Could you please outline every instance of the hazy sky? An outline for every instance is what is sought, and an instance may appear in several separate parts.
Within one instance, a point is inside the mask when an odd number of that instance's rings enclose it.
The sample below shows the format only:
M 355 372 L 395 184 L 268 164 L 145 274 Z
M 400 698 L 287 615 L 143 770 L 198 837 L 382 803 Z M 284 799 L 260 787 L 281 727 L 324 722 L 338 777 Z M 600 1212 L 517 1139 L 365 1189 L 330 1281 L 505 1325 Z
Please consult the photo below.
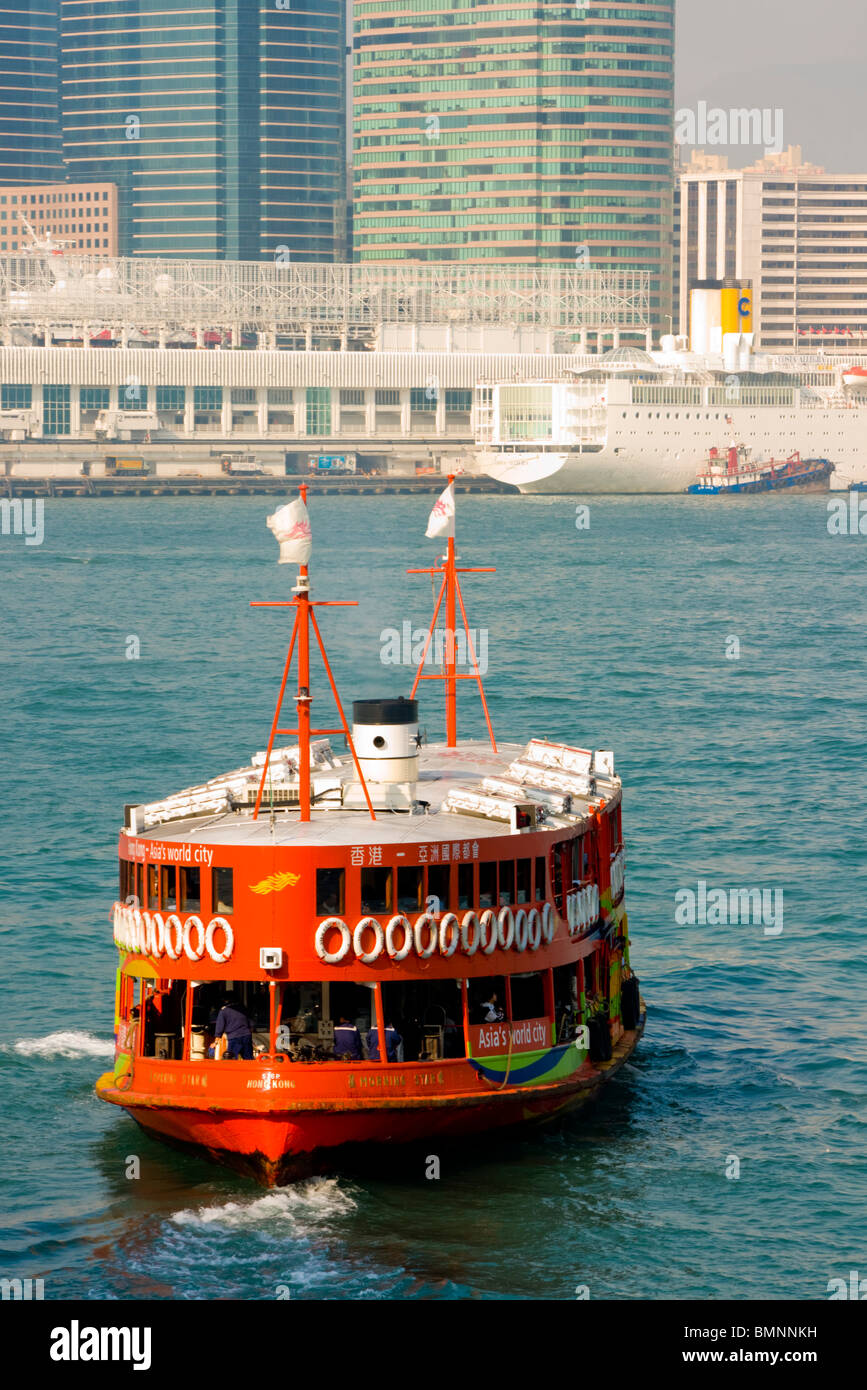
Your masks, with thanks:
M 867 153 L 864 148 L 867 95 L 867 4 L 862 0 L 677 0 L 677 66 L 676 107 L 695 109 L 700 99 L 718 108 L 782 108 L 784 145 L 801 144 L 804 158 L 833 172 L 867 172 Z M 733 168 L 751 163 L 764 151 L 753 147 L 724 150 Z

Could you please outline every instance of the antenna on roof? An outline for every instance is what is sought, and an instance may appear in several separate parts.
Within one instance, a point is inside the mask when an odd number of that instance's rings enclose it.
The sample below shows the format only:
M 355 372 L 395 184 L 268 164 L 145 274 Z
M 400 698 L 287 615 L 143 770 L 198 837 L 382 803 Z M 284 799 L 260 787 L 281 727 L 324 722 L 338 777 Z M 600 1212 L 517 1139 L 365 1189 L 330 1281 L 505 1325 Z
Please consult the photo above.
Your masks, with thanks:
M 280 545 L 280 564 L 297 563 L 299 567 L 294 599 L 286 601 L 253 601 L 251 607 L 295 607 L 295 618 L 252 818 L 257 821 L 274 742 L 276 736 L 297 736 L 299 744 L 299 783 L 300 821 L 309 821 L 311 812 L 310 735 L 344 734 L 350 750 L 371 818 L 376 819 L 373 807 L 327 656 L 314 609 L 318 607 L 357 606 L 357 601 L 311 601 L 307 562 L 312 550 L 312 534 L 306 506 L 307 487 L 303 484 L 299 486 L 299 499 L 285 505 L 268 518 L 268 524 Z M 341 722 L 340 728 L 311 729 L 310 658 L 310 625 L 313 629 Z M 296 639 L 298 644 L 297 728 L 282 729 L 278 726 Z

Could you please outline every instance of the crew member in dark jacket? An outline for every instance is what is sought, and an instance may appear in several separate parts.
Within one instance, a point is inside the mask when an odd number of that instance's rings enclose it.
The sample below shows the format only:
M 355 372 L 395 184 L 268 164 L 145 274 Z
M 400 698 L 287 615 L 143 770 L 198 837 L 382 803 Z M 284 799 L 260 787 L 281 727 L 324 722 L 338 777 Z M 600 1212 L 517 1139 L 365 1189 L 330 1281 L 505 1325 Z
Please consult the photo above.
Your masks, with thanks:
M 392 1062 L 397 1061 L 397 1050 L 403 1040 L 391 1024 L 387 1024 L 385 1030 L 387 1061 Z M 370 1061 L 380 1061 L 378 1033 L 378 1029 L 375 1024 L 367 1034 L 368 1055 Z
M 363 1053 L 360 1036 L 357 1027 L 342 1015 L 339 1023 L 334 1029 L 334 1045 L 333 1049 L 335 1058 L 346 1061 L 351 1060 L 363 1060 Z
M 214 1032 L 216 1039 L 226 1034 L 227 1044 L 224 1060 L 236 1059 L 253 1060 L 252 1027 L 246 1014 L 235 995 L 228 995 L 217 1017 Z

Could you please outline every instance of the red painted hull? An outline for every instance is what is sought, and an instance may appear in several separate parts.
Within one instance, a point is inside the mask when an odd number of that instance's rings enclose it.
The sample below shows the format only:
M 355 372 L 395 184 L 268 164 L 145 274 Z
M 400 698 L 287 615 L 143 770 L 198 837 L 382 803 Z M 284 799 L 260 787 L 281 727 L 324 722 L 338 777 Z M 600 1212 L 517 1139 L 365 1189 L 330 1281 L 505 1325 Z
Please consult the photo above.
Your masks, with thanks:
M 338 1170 L 354 1150 L 373 1145 L 395 1146 L 433 1140 L 460 1140 L 551 1121 L 591 1100 L 632 1053 L 643 1031 L 644 1015 L 639 1028 L 620 1037 L 611 1060 L 594 1068 L 593 1074 L 563 1085 L 508 1087 L 500 1093 L 487 1092 L 481 1096 L 441 1096 L 429 1103 L 408 1106 L 385 1100 L 347 1107 L 331 1106 L 251 1111 L 227 1106 L 203 1108 L 155 1103 L 137 1104 L 133 1096 L 114 1089 L 110 1074 L 101 1080 L 98 1088 L 102 1098 L 123 1107 L 145 1130 L 171 1144 L 194 1151 L 239 1170 L 267 1186 L 281 1185 L 313 1174 Z

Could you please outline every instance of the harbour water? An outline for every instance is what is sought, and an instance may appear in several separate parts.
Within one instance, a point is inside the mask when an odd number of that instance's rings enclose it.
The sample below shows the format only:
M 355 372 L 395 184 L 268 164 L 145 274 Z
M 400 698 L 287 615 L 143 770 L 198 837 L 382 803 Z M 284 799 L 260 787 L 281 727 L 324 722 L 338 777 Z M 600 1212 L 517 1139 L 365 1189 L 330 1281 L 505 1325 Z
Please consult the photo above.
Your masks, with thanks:
M 587 529 L 576 528 L 576 499 L 479 496 L 458 499 L 458 552 L 467 564 L 496 564 L 498 575 L 464 581 L 471 625 L 488 633 L 487 691 L 496 730 L 506 739 L 542 734 L 614 751 L 622 779 L 632 951 L 650 1014 L 638 1055 L 591 1110 L 550 1132 L 441 1154 L 441 1177 L 427 1179 L 424 1154 L 267 1194 L 222 1169 L 162 1147 L 93 1095 L 93 1079 L 110 1064 L 115 957 L 108 911 L 116 890 L 116 839 L 124 802 L 147 800 L 243 762 L 265 743 L 287 638 L 285 616 L 248 607 L 248 599 L 288 597 L 291 570 L 277 568 L 264 498 L 45 501 L 43 544 L 0 537 L 4 778 L 0 1064 L 2 1088 L 2 1277 L 44 1277 L 47 1298 L 576 1298 L 827 1299 L 829 1280 L 867 1273 L 863 1040 L 867 1018 L 863 933 L 867 690 L 862 593 L 866 537 L 830 535 L 824 496 L 709 501 L 689 498 L 594 498 Z M 359 608 L 326 613 L 323 628 L 343 698 L 409 691 L 411 668 L 383 665 L 384 630 L 428 621 L 429 581 L 403 573 L 437 553 L 424 534 L 429 498 L 312 498 L 314 596 L 361 599 Z M 774 914 L 758 921 L 682 920 L 716 889 L 767 889 Z M 481 734 L 482 717 L 464 684 L 459 727 Z M 441 737 L 440 704 L 421 710 L 430 736 Z

